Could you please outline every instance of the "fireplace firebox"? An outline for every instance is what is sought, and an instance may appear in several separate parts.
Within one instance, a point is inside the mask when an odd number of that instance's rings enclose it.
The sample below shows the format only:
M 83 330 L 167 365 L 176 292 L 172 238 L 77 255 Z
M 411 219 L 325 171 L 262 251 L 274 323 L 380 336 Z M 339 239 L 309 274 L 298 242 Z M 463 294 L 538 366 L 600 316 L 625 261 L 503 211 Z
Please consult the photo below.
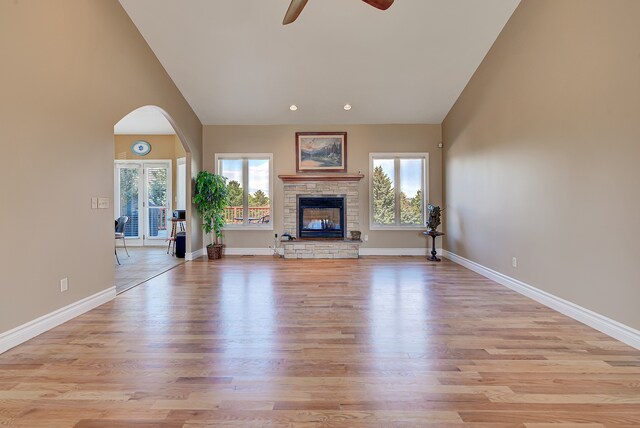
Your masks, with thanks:
M 303 239 L 344 239 L 345 235 L 345 201 L 344 197 L 301 197 L 298 197 L 298 238 Z

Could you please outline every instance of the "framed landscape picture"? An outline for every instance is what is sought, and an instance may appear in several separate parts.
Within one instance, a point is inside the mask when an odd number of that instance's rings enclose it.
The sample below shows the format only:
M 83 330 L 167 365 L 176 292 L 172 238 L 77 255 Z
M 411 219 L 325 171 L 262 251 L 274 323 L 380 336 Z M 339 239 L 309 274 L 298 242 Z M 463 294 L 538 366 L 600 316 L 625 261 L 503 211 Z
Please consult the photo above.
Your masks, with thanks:
M 296 132 L 296 172 L 347 172 L 347 132 Z

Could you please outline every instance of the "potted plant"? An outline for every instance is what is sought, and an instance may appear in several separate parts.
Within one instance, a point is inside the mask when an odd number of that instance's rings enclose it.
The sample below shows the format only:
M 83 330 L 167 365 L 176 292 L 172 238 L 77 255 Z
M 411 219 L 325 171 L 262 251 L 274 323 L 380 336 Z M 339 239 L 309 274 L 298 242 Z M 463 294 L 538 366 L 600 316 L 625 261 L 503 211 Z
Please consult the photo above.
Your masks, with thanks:
M 228 203 L 228 198 L 229 192 L 225 177 L 205 171 L 198 172 L 196 180 L 195 192 L 193 200 L 197 207 L 198 212 L 202 218 L 202 227 L 205 233 L 211 235 L 211 243 L 207 247 L 208 259 L 219 259 L 222 255 L 222 246 L 221 242 L 222 234 L 222 229 L 224 225 L 224 211 Z

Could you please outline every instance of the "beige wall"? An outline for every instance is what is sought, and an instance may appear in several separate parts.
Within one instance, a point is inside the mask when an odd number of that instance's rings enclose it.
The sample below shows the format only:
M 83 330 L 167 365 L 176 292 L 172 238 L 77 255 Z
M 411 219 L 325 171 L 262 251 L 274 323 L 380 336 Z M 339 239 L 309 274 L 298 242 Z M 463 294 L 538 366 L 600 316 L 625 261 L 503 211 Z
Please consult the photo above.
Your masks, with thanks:
M 177 200 L 177 159 L 186 157 L 186 153 L 180 139 L 175 135 L 114 135 L 114 155 L 116 160 L 171 160 L 172 170 L 172 209 L 175 209 Z M 141 156 L 135 154 L 131 151 L 131 147 L 134 142 L 140 140 L 149 142 L 152 148 L 148 154 Z
M 191 173 L 196 173 L 201 161 L 202 125 L 124 11 L 116 0 L 58 0 L 54 1 L 0 1 L 0 140 L 3 166 L 0 170 L 0 198 L 4 214 L 12 218 L 3 229 L 3 243 L 0 247 L 0 291 L 0 333 L 112 286 L 114 277 L 113 232 L 113 209 L 91 210 L 92 196 L 113 197 L 114 124 L 132 110 L 145 105 L 157 105 L 169 114 L 181 139 L 190 147 Z M 62 277 L 69 277 L 69 291 L 60 294 L 59 284 Z M 200 227 L 193 227 L 191 239 L 201 243 Z
M 447 248 L 455 253 L 635 328 L 640 328 L 640 265 L 638 261 L 640 237 L 640 171 L 638 164 L 640 155 L 640 0 L 523 0 L 443 124 L 443 136 L 445 145 L 447 220 Z M 511 268 L 512 255 L 518 257 L 518 268 Z
M 360 230 L 369 236 L 369 240 L 362 247 L 381 248 L 425 248 L 426 242 L 420 231 L 369 231 L 369 193 L 368 189 L 369 171 L 369 152 L 429 152 L 429 193 L 431 203 L 442 204 L 442 190 L 441 149 L 436 147 L 441 141 L 441 125 L 421 125 L 287 126 L 205 126 L 203 136 L 203 169 L 214 171 L 214 157 L 216 153 L 273 153 L 274 163 L 274 231 L 225 231 L 225 242 L 229 247 L 252 248 L 265 248 L 273 244 L 274 233 L 283 234 L 283 185 L 278 174 L 295 174 L 295 132 L 327 131 L 336 132 L 347 131 L 348 173 L 355 173 L 362 171 L 366 177 L 360 183 L 360 213 L 361 223 Z

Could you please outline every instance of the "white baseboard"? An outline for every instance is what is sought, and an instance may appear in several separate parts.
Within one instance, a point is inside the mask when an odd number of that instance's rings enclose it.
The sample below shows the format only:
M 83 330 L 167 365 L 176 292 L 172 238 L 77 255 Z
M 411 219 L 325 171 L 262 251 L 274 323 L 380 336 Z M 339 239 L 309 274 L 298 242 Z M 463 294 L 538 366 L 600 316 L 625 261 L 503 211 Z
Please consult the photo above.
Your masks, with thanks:
M 10 330 L 0 334 L 0 354 L 37 336 L 61 324 L 87 312 L 111 300 L 116 297 L 116 291 L 115 287 L 111 287 L 93 295 L 78 301 Z
M 431 250 L 426 248 L 373 248 L 361 247 L 359 250 L 359 255 L 362 256 L 427 256 Z M 436 248 L 437 252 L 439 256 L 442 255 L 442 249 Z
M 364 256 L 371 256 L 375 255 L 382 256 L 426 256 L 428 253 L 427 249 L 423 248 L 361 248 L 359 250 L 359 255 Z M 241 248 L 225 247 L 224 252 L 225 255 L 234 256 L 242 256 L 259 255 L 268 256 L 273 255 L 273 250 L 270 248 Z M 283 248 L 279 248 L 279 253 L 283 255 Z M 442 250 L 438 248 L 438 255 L 442 255 Z
M 191 261 L 196 259 L 207 254 L 205 247 L 190 253 L 186 253 L 185 256 L 185 260 L 187 261 Z
M 444 257 L 502 285 L 530 298 L 542 304 L 593 328 L 628 345 L 640 350 L 640 331 L 573 303 L 563 299 L 518 280 L 483 266 L 477 263 L 445 250 L 443 253 Z
M 249 256 L 256 255 L 269 256 L 273 255 L 273 248 L 236 248 L 224 247 L 224 255 L 235 256 Z M 283 249 L 279 247 L 279 254 L 283 254 Z

